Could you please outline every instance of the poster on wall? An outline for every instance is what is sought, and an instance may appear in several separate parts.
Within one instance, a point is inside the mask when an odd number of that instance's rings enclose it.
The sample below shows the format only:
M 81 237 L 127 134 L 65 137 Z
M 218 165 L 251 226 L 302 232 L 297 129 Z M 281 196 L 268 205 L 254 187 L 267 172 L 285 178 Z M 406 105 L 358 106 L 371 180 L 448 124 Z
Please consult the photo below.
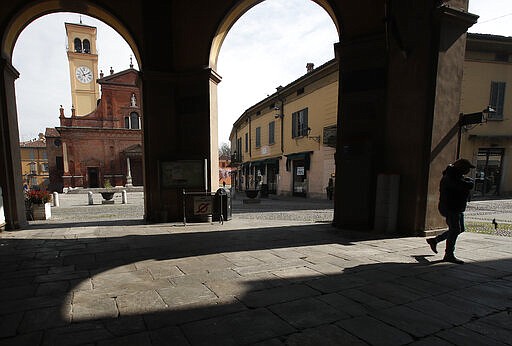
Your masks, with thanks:
M 178 160 L 174 161 L 160 161 L 160 170 L 161 184 L 162 188 L 204 188 L 205 180 L 205 176 L 204 161 L 200 160 Z

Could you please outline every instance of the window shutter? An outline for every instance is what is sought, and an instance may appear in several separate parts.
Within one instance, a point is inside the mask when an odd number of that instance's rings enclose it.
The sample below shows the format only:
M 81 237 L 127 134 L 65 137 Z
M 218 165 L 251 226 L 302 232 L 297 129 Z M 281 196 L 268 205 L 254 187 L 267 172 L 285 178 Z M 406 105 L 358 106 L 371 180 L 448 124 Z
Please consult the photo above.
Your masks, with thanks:
M 307 108 L 303 110 L 303 124 L 302 133 L 300 133 L 304 136 L 307 136 L 308 122 L 308 108 Z
M 298 113 L 296 112 L 292 114 L 292 138 L 294 138 L 298 136 L 297 129 L 298 131 Z

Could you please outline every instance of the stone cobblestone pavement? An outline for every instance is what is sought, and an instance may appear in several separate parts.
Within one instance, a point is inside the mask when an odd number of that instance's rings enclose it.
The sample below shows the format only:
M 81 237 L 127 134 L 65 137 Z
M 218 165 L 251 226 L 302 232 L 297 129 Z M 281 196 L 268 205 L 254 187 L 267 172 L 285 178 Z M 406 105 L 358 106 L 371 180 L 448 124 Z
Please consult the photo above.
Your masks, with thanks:
M 322 217 L 296 220 L 238 217 L 223 224 L 145 224 L 135 218 L 120 220 L 107 217 L 97 220 L 67 219 L 54 208 L 55 222 L 33 222 L 28 229 L 0 233 L 0 315 L 0 345 L 443 345 L 512 345 L 512 238 L 464 232 L 458 243 L 457 256 L 467 261 L 463 266 L 441 262 L 442 254 L 434 255 L 423 238 L 413 237 L 385 239 L 376 234 L 343 232 L 333 229 Z M 323 215 L 317 210 L 326 210 L 320 203 L 298 211 L 304 215 Z M 271 209 L 275 212 L 287 214 L 289 210 L 276 202 Z

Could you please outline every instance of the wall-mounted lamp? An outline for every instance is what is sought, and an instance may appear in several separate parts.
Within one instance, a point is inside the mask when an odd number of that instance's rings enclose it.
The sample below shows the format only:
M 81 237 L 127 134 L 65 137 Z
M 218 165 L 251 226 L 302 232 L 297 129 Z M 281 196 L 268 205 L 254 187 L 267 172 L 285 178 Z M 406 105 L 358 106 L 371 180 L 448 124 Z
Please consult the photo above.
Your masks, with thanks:
M 309 139 L 311 139 L 319 143 L 320 143 L 320 139 L 321 139 L 320 135 L 316 136 L 310 136 L 311 130 L 311 129 L 309 126 L 307 130 L 308 138 Z
M 458 128 L 457 149 L 456 155 L 458 160 L 460 156 L 460 150 L 462 130 L 463 127 L 467 129 L 466 126 L 471 125 L 479 124 L 487 120 L 489 114 L 493 114 L 497 112 L 490 106 L 488 106 L 480 112 L 466 114 L 462 113 L 459 114 Z

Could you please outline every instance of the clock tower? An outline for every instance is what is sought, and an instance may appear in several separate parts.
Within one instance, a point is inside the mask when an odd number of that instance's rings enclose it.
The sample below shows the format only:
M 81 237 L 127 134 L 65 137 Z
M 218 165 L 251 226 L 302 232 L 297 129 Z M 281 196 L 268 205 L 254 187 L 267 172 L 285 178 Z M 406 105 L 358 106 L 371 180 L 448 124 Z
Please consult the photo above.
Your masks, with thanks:
M 67 38 L 67 52 L 70 74 L 72 103 L 76 116 L 83 116 L 92 112 L 96 109 L 99 96 L 99 86 L 96 82 L 98 75 L 98 57 L 96 47 L 96 37 L 97 31 L 96 27 L 79 24 L 65 23 Z

